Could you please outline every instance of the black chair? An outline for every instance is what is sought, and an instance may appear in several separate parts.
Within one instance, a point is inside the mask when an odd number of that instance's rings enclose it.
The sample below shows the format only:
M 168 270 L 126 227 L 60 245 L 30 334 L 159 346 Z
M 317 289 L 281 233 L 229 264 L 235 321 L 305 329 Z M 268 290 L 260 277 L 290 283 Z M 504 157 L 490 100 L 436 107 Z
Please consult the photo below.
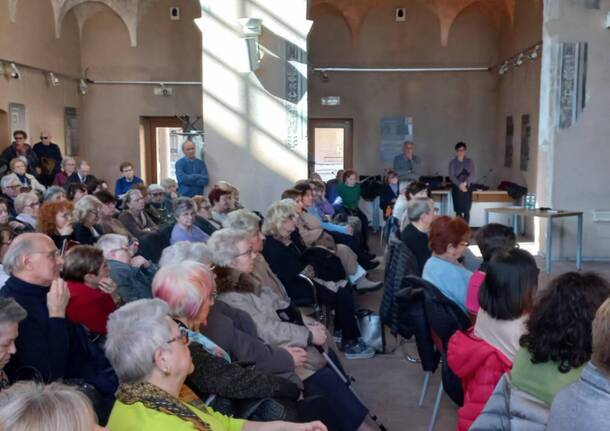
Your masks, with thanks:
M 158 263 L 162 254 L 164 248 L 170 246 L 171 233 L 175 223 L 167 223 L 159 227 L 157 231 L 146 234 L 139 240 L 140 245 L 138 253 L 153 263 Z

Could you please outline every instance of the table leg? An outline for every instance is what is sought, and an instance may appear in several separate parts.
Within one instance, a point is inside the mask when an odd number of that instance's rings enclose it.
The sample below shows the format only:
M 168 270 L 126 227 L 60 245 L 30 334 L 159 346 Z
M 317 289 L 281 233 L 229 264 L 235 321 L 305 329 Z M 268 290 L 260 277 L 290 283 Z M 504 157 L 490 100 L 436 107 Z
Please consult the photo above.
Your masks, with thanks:
M 513 214 L 512 219 L 512 224 L 513 230 L 517 238 L 519 236 L 518 227 L 518 216 L 515 214 Z
M 577 217 L 577 237 L 576 260 L 576 266 L 578 270 L 582 270 L 582 258 L 583 236 L 583 215 L 579 214 Z
M 549 273 L 551 272 L 552 258 L 552 218 L 548 218 L 547 220 L 547 224 L 546 253 L 546 272 Z
M 448 203 L 449 195 L 447 194 L 442 194 L 441 197 L 441 206 L 440 211 L 441 209 L 441 215 L 446 216 L 444 215 L 448 215 Z
M 486 209 L 485 212 L 485 225 L 489 224 L 489 219 L 490 217 L 488 209 Z

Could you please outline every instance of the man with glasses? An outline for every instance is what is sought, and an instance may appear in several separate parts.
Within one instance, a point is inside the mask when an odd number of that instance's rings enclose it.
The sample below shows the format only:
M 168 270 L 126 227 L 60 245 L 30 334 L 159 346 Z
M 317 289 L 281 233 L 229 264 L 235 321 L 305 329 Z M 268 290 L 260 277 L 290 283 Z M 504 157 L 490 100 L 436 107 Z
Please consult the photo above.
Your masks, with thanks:
M 135 175 L 133 164 L 129 160 L 121 163 L 119 167 L 123 176 L 116 180 L 115 187 L 115 196 L 118 201 L 122 200 L 127 191 L 137 184 L 142 184 L 143 180 Z
M 435 211 L 434 200 L 427 198 L 415 198 L 408 202 L 407 211 L 408 223 L 400 233 L 400 238 L 404 243 L 413 253 L 417 261 L 420 272 L 422 271 L 426 262 L 430 258 L 431 254 L 428 244 L 429 240 L 428 234 L 431 224 L 435 217 Z
M 134 250 L 130 245 L 126 236 L 115 234 L 105 234 L 97 242 L 96 246 L 101 249 L 108 264 L 110 271 L 110 276 L 117 285 L 117 291 L 123 302 L 128 302 L 140 299 L 148 298 L 152 298 L 151 285 L 154 277 L 158 269 L 156 265 L 141 256 L 134 256 Z
M 172 200 L 166 196 L 164 188 L 158 184 L 151 184 L 148 188 L 148 202 L 146 203 L 145 210 L 148 215 L 152 218 L 155 223 L 160 224 L 174 221 Z
M 33 150 L 40 162 L 41 173 L 38 178 L 41 183 L 47 187 L 51 186 L 53 183 L 55 175 L 60 172 L 62 156 L 59 146 L 52 142 L 51 134 L 46 129 L 40 132 L 40 141 L 33 146 Z
M 14 219 L 17 215 L 14 206 L 14 200 L 20 193 L 22 185 L 18 177 L 14 174 L 10 174 L 2 177 L 0 181 L 0 188 L 2 192 L 2 197 L 6 200 L 9 214 Z
M 70 183 L 80 183 L 84 185 L 87 189 L 90 194 L 92 194 L 98 184 L 98 180 L 94 175 L 90 174 L 90 166 L 86 160 L 80 160 L 76 171 L 68 177 L 64 186 L 66 189 Z
M 31 192 L 27 193 L 22 193 L 17 196 L 14 201 L 15 209 L 18 215 L 15 218 L 25 226 L 20 232 L 35 232 L 37 228 L 37 220 L 40 207 L 40 202 L 38 196 L 34 193 Z
M 11 276 L 0 292 L 0 296 L 14 298 L 27 312 L 27 318 L 19 324 L 19 336 L 15 342 L 17 350 L 5 368 L 10 381 L 38 379 L 46 383 L 61 379 L 67 382 L 73 381 L 88 395 L 95 395 L 95 408 L 102 421 L 106 419 L 112 405 L 114 393 L 118 385 L 116 377 L 99 346 L 91 342 L 82 326 L 73 323 L 66 319 L 66 310 L 70 297 L 66 282 L 59 277 L 63 259 L 50 237 L 39 233 L 26 233 L 16 237 L 7 251 L 3 261 L 4 268 Z
M 27 173 L 37 176 L 41 174 L 40 162 L 36 154 L 27 142 L 27 133 L 22 130 L 16 130 L 13 134 L 14 142 L 1 153 L 0 157 L 7 165 L 12 160 L 19 157 L 26 163 Z

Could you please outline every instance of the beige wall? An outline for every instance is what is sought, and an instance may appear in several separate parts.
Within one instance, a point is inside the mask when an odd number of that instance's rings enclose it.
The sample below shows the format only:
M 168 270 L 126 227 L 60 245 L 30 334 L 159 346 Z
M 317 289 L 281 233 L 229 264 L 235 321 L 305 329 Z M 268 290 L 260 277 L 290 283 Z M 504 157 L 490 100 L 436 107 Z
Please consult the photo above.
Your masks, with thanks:
M 610 188 L 608 184 L 608 168 L 610 157 L 609 135 L 610 87 L 607 82 L 610 71 L 610 31 L 604 26 L 605 18 L 610 10 L 610 0 L 601 0 L 599 9 L 586 9 L 579 5 L 584 1 L 558 0 L 553 8 L 545 9 L 545 21 L 543 29 L 546 56 L 542 74 L 543 94 L 541 109 L 541 122 L 540 139 L 544 147 L 545 156 L 543 168 L 549 173 L 545 198 L 555 208 L 584 211 L 584 257 L 605 258 L 610 257 L 608 246 L 610 238 L 610 225 L 606 223 L 592 223 L 593 209 L 610 209 Z M 558 41 L 582 41 L 588 43 L 588 62 L 586 96 L 586 106 L 579 120 L 568 129 L 562 130 L 554 128 L 557 104 L 554 98 L 558 74 L 556 52 Z M 555 255 L 574 256 L 575 238 L 576 229 L 574 219 L 554 223 Z
M 496 150 L 496 110 L 499 87 L 497 74 L 487 72 L 444 73 L 330 73 L 328 83 L 323 83 L 318 74 L 310 77 L 309 118 L 354 118 L 354 167 L 364 174 L 382 173 L 383 166 L 379 150 L 380 140 L 379 124 L 382 116 L 413 116 L 416 150 L 422 158 L 425 173 L 437 172 L 446 175 L 449 160 L 454 156 L 453 146 L 461 139 L 469 144 L 469 152 L 481 174 L 495 166 Z M 312 10 L 313 27 L 309 38 L 310 66 L 363 67 L 441 67 L 472 66 L 485 67 L 498 62 L 499 33 L 490 21 L 476 11 L 467 11 L 458 17 L 451 30 L 448 47 L 440 47 L 439 19 L 427 8 L 415 2 L 409 2 L 407 23 L 394 22 L 395 3 L 376 7 L 368 13 L 358 37 L 353 41 L 344 19 L 324 8 Z M 341 96 L 341 105 L 336 107 L 321 107 L 320 97 L 332 95 Z
M 126 27 L 115 13 L 106 8 L 93 16 L 85 23 L 81 42 L 83 70 L 88 70 L 88 77 L 94 80 L 138 80 L 201 81 L 201 33 L 192 20 L 200 16 L 200 7 L 195 0 L 161 0 L 148 8 L 140 18 L 137 47 L 131 47 Z M 82 140 L 82 156 L 91 160 L 95 175 L 107 179 L 111 184 L 119 176 L 118 167 L 123 160 L 130 160 L 135 164 L 137 175 L 142 175 L 139 125 L 141 116 L 173 116 L 186 113 L 193 118 L 201 114 L 201 86 L 173 86 L 173 95 L 169 97 L 153 96 L 153 86 L 135 85 L 93 85 L 83 100 Z M 180 6 L 182 19 L 178 21 L 170 21 L 169 16 L 169 6 Z
M 15 24 L 9 21 L 8 4 L 9 0 L 0 0 L 0 58 L 3 58 L 49 70 L 79 76 L 80 72 L 80 43 L 77 23 L 72 13 L 68 13 L 65 19 L 61 38 L 56 40 L 53 18 L 53 11 L 49 0 L 19 0 Z M 7 79 L 2 72 L 0 76 L 0 110 L 8 111 L 8 103 L 23 103 L 26 107 L 27 131 L 30 135 L 30 143 L 37 143 L 41 129 L 49 129 L 55 142 L 64 148 L 64 107 L 74 107 L 82 115 L 81 97 L 75 81 L 65 81 L 61 86 L 49 87 L 47 77 L 42 73 L 21 68 L 22 80 Z M 0 149 L 10 144 L 9 136 L 5 131 L 0 138 Z

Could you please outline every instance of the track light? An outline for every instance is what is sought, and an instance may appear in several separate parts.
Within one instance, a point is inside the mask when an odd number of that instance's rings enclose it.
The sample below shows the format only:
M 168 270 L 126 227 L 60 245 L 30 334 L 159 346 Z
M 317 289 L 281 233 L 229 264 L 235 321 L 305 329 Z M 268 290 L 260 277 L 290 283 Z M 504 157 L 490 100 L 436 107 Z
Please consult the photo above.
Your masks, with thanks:
M 88 89 L 88 85 L 86 81 L 86 80 L 81 78 L 79 81 L 79 86 L 78 84 L 79 90 L 79 92 L 82 94 L 80 95 L 85 95 L 87 93 Z
M 49 72 L 48 75 L 48 80 L 50 85 L 54 87 L 57 86 L 61 85 L 61 81 L 60 80 L 53 72 Z
M 9 74 L 10 77 L 14 79 L 21 79 L 21 74 L 15 63 L 10 63 L 10 66 L 11 70 Z
M 523 60 L 525 56 L 524 55 L 523 53 L 520 53 L 515 62 L 515 63 L 517 66 L 521 66 L 523 64 Z

